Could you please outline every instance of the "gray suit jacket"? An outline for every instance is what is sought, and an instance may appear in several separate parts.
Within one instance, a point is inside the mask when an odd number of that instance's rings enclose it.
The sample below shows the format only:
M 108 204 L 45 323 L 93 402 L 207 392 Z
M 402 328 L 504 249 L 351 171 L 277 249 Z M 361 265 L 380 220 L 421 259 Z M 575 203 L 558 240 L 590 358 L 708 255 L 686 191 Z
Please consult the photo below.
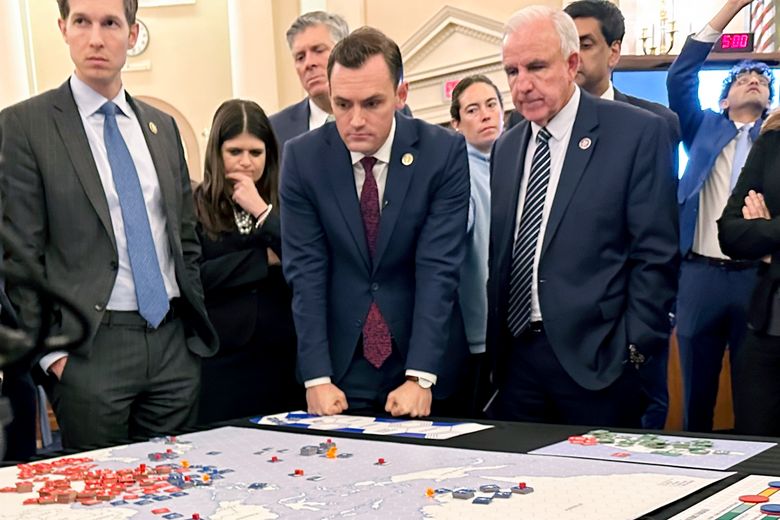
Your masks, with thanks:
M 23 266 L 18 258 L 11 256 L 7 259 L 8 266 L 33 270 L 47 279 L 53 286 L 69 296 L 87 315 L 92 327 L 90 339 L 77 351 L 88 356 L 94 334 L 101 321 L 117 275 L 118 255 L 106 197 L 68 81 L 59 87 L 8 108 L 0 113 L 0 171 L 5 207 L 3 218 L 4 225 L 23 239 L 24 252 L 37 260 L 33 265 Z M 128 100 L 137 115 L 156 169 L 167 215 L 167 232 L 182 302 L 181 311 L 191 352 L 201 356 L 214 355 L 219 342 L 206 314 L 198 264 L 200 247 L 195 230 L 195 222 L 189 177 L 178 129 L 172 117 L 127 95 Z M 18 312 L 21 325 L 35 328 L 40 310 L 34 293 L 8 282 L 8 295 Z M 78 329 L 74 319 L 65 313 L 55 313 L 53 332 L 71 333 Z

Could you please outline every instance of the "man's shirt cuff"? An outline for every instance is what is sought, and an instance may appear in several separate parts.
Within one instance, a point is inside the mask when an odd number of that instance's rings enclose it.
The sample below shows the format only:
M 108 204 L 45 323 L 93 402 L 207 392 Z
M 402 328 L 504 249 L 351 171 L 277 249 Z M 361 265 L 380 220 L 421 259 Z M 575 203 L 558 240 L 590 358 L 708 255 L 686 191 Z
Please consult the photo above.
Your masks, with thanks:
M 320 377 L 309 380 L 305 381 L 304 384 L 305 388 L 308 389 L 315 386 L 326 384 L 331 384 L 331 377 Z
M 722 33 L 712 28 L 708 23 L 705 27 L 693 36 L 693 39 L 700 42 L 709 43 L 715 43 L 720 37 Z
M 437 381 L 437 376 L 431 373 L 410 369 L 405 370 L 405 376 L 412 376 L 416 377 L 430 381 L 435 385 Z
M 60 359 L 68 356 L 68 353 L 65 351 L 54 351 L 42 357 L 39 362 L 39 365 L 45 374 L 49 375 L 49 369 L 54 363 Z

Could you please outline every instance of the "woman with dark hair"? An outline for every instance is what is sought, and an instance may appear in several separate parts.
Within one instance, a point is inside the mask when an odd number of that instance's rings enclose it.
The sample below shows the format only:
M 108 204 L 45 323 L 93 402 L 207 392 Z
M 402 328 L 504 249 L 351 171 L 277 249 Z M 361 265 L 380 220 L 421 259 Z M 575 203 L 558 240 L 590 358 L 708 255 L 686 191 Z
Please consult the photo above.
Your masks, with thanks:
M 765 121 L 760 137 L 754 143 L 719 222 L 719 239 L 722 250 L 732 258 L 760 261 L 757 283 L 753 293 L 748 313 L 748 331 L 743 345 L 737 355 L 733 373 L 735 429 L 739 434 L 780 436 L 780 380 L 777 376 L 780 370 L 780 114 L 776 112 Z
M 291 293 L 283 278 L 280 265 L 281 246 L 278 208 L 279 156 L 277 142 L 264 111 L 254 101 L 230 100 L 222 104 L 215 114 L 207 145 L 203 182 L 194 190 L 195 206 L 202 249 L 201 275 L 210 319 L 219 335 L 221 347 L 217 356 L 203 361 L 199 423 L 207 423 L 241 417 L 279 412 L 300 406 L 303 393 L 294 376 L 296 344 L 291 312 Z

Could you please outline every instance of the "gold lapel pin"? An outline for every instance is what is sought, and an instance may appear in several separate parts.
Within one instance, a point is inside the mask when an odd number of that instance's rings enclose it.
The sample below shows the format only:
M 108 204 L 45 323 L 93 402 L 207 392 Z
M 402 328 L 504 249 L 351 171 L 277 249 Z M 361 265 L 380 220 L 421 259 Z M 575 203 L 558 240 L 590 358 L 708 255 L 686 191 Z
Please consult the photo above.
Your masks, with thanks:
M 401 163 L 405 166 L 409 166 L 414 162 L 414 158 L 412 154 L 410 153 L 406 153 L 402 156 L 401 161 Z
M 153 122 L 149 122 L 148 125 L 151 132 L 156 135 L 158 133 L 158 129 L 155 123 Z

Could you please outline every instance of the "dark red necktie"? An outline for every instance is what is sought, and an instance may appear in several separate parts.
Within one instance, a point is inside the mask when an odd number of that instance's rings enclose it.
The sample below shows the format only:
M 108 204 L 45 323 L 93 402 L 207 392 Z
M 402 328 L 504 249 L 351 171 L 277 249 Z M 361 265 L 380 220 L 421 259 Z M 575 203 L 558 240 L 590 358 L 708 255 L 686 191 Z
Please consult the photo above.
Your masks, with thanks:
M 367 156 L 360 160 L 365 172 L 365 178 L 361 192 L 360 201 L 361 213 L 370 257 L 373 259 L 375 253 L 380 221 L 380 215 L 379 198 L 377 184 L 373 174 L 373 168 L 377 160 L 373 157 Z M 391 354 L 391 337 L 389 329 L 375 301 L 372 302 L 363 327 L 363 348 L 364 356 L 374 367 L 379 368 Z

